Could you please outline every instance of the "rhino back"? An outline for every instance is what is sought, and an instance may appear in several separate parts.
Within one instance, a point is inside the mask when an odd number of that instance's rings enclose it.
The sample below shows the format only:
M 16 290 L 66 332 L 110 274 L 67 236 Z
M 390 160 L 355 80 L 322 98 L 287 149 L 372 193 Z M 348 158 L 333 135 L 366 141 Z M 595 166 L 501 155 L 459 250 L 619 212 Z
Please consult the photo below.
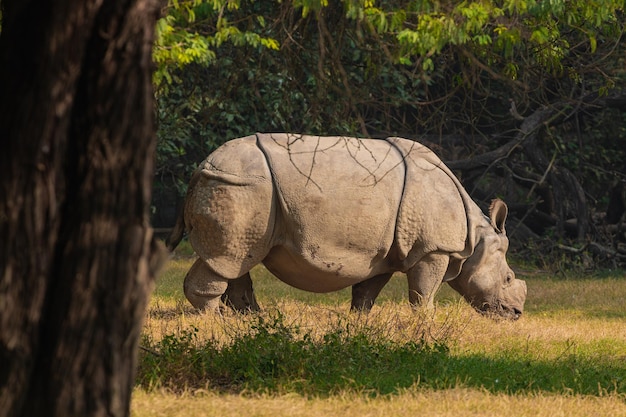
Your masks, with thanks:
M 344 137 L 322 137 L 285 134 L 258 134 L 259 144 L 270 164 L 278 200 L 278 230 L 273 250 L 265 261 L 266 266 L 283 281 L 302 289 L 319 292 L 334 291 L 390 269 L 386 261 L 394 240 L 396 218 L 404 184 L 404 167 L 401 156 L 393 146 L 383 140 L 362 140 Z

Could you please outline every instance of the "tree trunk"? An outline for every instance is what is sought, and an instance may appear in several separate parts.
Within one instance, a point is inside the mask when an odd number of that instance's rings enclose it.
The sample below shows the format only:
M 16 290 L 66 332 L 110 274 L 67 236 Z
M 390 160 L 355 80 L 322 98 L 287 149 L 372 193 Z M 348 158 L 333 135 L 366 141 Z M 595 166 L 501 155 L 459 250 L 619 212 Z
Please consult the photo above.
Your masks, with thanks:
M 157 7 L 149 0 L 58 0 L 52 1 L 2 0 L 2 31 L 0 37 L 0 120 L 3 150 L 0 154 L 0 355 L 0 416 L 128 416 L 142 320 L 154 277 L 164 255 L 154 240 L 148 220 L 155 142 L 151 72 L 151 49 Z

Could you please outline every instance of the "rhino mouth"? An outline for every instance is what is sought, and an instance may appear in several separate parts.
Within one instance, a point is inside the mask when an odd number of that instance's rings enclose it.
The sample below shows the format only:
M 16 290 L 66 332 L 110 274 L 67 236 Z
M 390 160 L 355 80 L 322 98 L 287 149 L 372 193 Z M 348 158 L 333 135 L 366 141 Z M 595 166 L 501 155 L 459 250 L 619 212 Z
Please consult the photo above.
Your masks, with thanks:
M 518 309 L 519 308 L 505 306 L 499 303 L 495 304 L 483 303 L 480 307 L 476 307 L 476 310 L 480 313 L 488 317 L 495 319 L 507 319 L 515 321 L 519 319 L 522 314 L 522 310 Z

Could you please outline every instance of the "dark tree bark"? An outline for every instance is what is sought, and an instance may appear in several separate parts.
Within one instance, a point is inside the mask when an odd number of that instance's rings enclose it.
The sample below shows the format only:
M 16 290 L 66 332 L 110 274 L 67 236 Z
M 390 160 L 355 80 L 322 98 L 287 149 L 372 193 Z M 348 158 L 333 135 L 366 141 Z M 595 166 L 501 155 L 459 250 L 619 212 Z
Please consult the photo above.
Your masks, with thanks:
M 2 31 L 0 35 L 0 239 L 0 416 L 128 416 L 142 320 L 154 278 L 164 254 L 153 238 L 148 219 L 155 141 L 151 71 L 151 50 L 156 13 L 152 0 L 58 0 L 52 1 L 2 0 Z
M 609 224 L 616 224 L 621 222 L 626 212 L 626 188 L 623 181 L 619 181 L 609 190 L 609 200 L 606 212 L 606 222 Z

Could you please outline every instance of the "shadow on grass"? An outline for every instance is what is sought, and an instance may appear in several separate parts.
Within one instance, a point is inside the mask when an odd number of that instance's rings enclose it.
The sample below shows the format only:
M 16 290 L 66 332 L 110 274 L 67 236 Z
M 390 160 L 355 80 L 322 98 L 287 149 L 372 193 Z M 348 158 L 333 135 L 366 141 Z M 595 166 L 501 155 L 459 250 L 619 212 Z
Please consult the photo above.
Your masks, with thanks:
M 615 358 L 600 363 L 596 360 L 579 355 L 574 355 L 548 362 L 519 358 L 489 358 L 479 355 L 469 355 L 454 357 L 449 356 L 439 363 L 439 369 L 433 369 L 434 375 L 427 381 L 420 382 L 431 388 L 441 388 L 450 387 L 456 381 L 467 387 L 480 387 L 494 393 L 500 392 L 510 394 L 536 392 L 548 392 L 562 394 L 603 395 L 610 393 L 626 394 L 626 365 Z

